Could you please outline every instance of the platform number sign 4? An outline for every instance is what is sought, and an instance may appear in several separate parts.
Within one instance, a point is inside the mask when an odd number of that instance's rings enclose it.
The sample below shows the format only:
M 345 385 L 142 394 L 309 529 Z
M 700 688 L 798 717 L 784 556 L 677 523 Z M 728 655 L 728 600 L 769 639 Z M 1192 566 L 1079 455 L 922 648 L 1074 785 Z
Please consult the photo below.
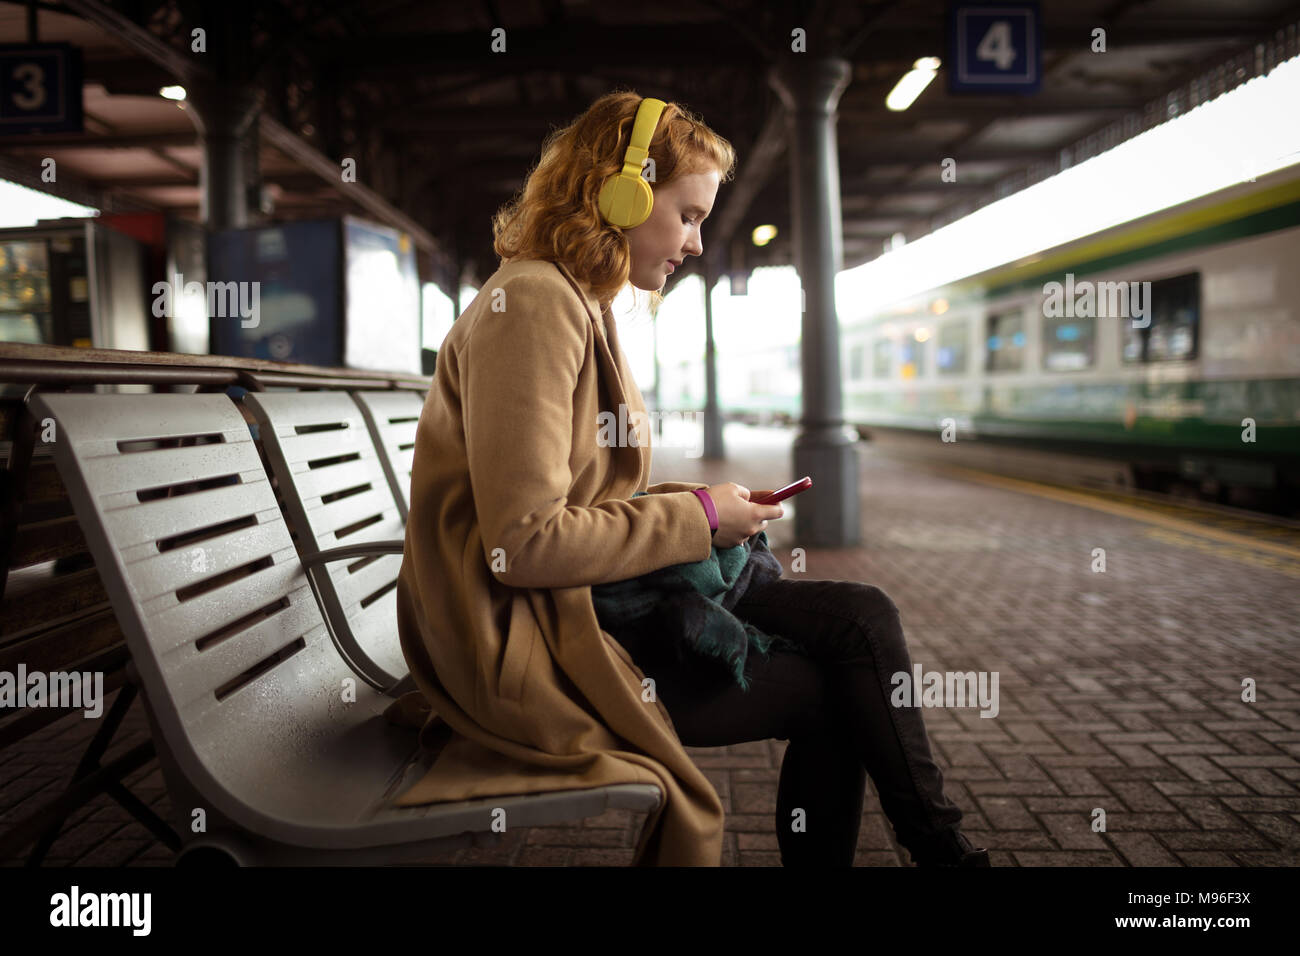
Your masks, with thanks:
M 1013 43 L 1009 20 L 994 20 L 976 47 L 976 60 L 993 62 L 999 71 L 1009 71 L 1015 63 L 1016 53 Z
M 949 8 L 949 55 L 948 84 L 951 92 L 1030 93 L 1038 91 L 1041 81 L 1041 21 L 1037 3 L 977 4 L 956 3 Z
M 82 131 L 82 51 L 67 44 L 51 43 L 32 45 L 0 45 L 0 134 L 20 134 L 42 131 Z

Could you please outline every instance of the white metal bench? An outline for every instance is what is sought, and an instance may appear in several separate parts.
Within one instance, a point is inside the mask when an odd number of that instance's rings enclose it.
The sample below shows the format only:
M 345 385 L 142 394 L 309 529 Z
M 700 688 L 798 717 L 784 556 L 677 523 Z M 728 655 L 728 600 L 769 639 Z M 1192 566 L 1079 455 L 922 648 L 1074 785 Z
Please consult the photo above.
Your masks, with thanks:
M 430 759 L 419 751 L 414 730 L 393 725 L 381 715 L 394 699 L 359 676 L 331 635 L 268 479 L 248 426 L 232 401 L 223 394 L 100 395 L 35 393 L 29 401 L 36 420 L 55 419 L 53 453 L 125 636 L 169 791 L 183 859 L 220 858 L 246 864 L 360 864 L 416 860 L 447 847 L 497 843 L 500 835 L 490 830 L 494 809 L 503 808 L 511 828 L 583 819 L 615 808 L 651 812 L 663 797 L 656 786 L 626 785 L 398 808 L 390 802 L 424 773 Z M 363 544 L 342 549 L 350 558 L 376 546 Z

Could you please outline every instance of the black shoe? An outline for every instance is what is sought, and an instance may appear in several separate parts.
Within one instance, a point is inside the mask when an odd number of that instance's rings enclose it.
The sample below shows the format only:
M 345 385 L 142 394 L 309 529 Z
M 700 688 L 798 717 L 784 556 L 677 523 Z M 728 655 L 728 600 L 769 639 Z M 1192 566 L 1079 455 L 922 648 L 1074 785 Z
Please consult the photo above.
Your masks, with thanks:
M 974 847 L 966 836 L 959 831 L 945 830 L 936 840 L 936 845 L 930 851 L 924 851 L 919 855 L 913 852 L 913 861 L 917 867 L 942 867 L 987 868 L 991 866 L 987 849 L 982 847 Z

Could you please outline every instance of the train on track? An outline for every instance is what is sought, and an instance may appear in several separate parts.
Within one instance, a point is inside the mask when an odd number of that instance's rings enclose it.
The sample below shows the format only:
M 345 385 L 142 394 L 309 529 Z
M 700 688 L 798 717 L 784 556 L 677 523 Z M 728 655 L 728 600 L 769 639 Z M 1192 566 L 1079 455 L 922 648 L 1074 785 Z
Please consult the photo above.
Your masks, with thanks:
M 1294 515 L 1300 504 L 1300 166 L 1293 166 L 893 303 L 869 314 L 855 314 L 853 302 L 839 301 L 844 417 L 866 437 L 885 434 L 984 446 L 1001 454 L 1029 450 L 1106 462 L 1117 483 Z M 748 353 L 719 377 L 719 403 L 726 420 L 793 422 L 800 416 L 799 343 Z M 704 381 L 698 361 L 665 369 L 661 395 L 680 394 L 685 380 Z

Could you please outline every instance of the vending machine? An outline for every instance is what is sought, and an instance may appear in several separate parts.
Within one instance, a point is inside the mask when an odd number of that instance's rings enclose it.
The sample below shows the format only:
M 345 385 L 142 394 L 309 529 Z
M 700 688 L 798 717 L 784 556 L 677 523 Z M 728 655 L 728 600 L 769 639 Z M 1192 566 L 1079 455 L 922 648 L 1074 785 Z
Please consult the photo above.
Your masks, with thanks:
M 149 349 L 144 248 L 142 242 L 106 226 L 91 217 L 42 221 L 30 227 L 0 229 L 0 341 L 90 348 Z

